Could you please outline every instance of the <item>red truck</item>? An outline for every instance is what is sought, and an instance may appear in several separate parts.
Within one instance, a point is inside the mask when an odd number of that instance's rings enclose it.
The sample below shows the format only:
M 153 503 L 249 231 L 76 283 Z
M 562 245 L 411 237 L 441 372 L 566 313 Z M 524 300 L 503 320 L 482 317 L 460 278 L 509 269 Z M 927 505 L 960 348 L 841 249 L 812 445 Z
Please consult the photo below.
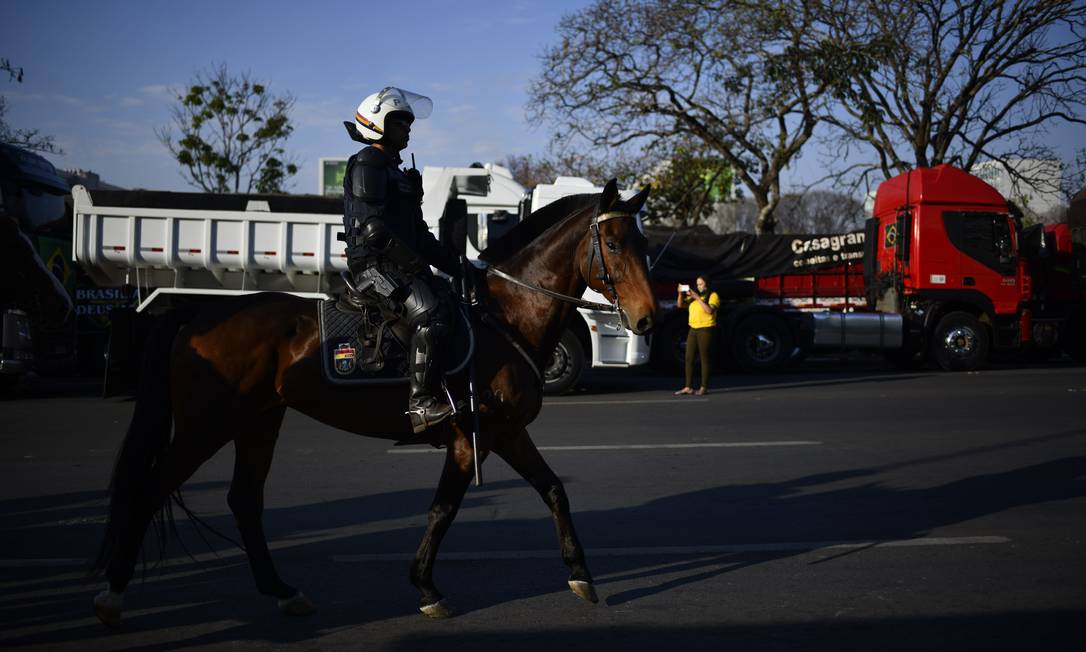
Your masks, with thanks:
M 1079 362 L 1086 361 L 1086 224 L 1074 223 L 1024 228 L 1018 211 L 987 183 L 950 165 L 914 170 L 882 183 L 877 192 L 873 213 L 862 232 L 829 236 L 773 236 L 769 243 L 792 252 L 791 268 L 782 273 L 770 247 L 758 249 L 757 238 L 739 248 L 757 258 L 754 268 L 733 275 L 719 265 L 710 269 L 711 283 L 723 301 L 718 318 L 718 350 L 745 371 L 776 371 L 804 352 L 821 349 L 876 349 L 903 366 L 919 366 L 930 360 L 946 370 L 973 370 L 983 363 L 991 350 L 1028 349 L 1041 356 L 1063 351 Z M 675 311 L 662 321 L 653 340 L 653 361 L 668 368 L 680 365 L 685 338 L 685 314 Z M 683 275 L 673 262 L 658 279 L 660 299 L 675 301 L 675 281 L 690 282 L 692 276 L 705 273 L 703 265 L 691 265 Z

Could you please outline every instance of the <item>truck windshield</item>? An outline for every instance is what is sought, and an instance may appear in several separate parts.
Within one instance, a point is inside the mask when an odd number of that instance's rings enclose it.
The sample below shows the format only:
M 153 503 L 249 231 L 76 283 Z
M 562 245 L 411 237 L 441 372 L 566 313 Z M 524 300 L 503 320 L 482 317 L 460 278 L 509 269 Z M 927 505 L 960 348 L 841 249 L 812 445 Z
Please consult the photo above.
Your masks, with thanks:
M 21 196 L 23 207 L 23 214 L 20 221 L 25 231 L 32 234 L 37 234 L 59 225 L 65 215 L 65 208 L 63 195 L 37 185 L 27 185 L 22 188 Z
M 996 272 L 1006 276 L 1015 273 L 1012 261 L 1013 248 L 1009 222 L 1006 214 L 993 213 L 953 212 L 947 211 L 943 216 L 947 235 L 951 242 L 958 250 Z

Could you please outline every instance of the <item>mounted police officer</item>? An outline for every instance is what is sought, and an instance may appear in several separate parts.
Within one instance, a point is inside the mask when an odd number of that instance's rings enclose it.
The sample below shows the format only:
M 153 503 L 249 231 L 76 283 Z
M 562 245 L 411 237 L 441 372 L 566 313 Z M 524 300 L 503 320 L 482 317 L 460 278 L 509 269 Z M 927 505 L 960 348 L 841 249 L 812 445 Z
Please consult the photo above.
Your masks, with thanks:
M 407 146 L 413 121 L 430 116 L 432 105 L 431 99 L 390 86 L 365 98 L 357 109 L 354 122 L 344 122 L 352 139 L 368 145 L 349 159 L 344 178 L 345 215 L 344 220 L 349 266 L 359 290 L 377 294 L 411 326 L 410 355 L 410 394 L 408 412 L 414 433 L 420 433 L 448 418 L 454 411 L 438 392 L 443 371 L 441 354 L 454 314 L 439 280 L 431 273 L 430 264 L 453 277 L 462 273 L 460 256 L 439 242 L 428 229 L 421 212 L 422 190 L 421 175 L 416 169 L 402 170 L 400 154 Z

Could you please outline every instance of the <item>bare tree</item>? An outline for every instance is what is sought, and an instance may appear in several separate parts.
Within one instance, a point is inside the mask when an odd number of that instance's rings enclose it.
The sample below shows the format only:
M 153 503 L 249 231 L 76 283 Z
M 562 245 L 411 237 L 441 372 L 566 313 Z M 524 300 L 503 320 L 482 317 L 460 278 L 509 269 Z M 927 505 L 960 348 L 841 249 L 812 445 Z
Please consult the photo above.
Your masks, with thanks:
M 540 184 L 551 183 L 558 174 L 553 160 L 541 156 L 531 155 L 513 155 L 506 156 L 499 163 L 509 169 L 515 181 L 530 189 Z
M 1054 122 L 1086 123 L 1079 114 L 1086 100 L 1086 3 L 1070 0 L 828 0 L 818 12 L 833 42 L 846 54 L 841 60 L 865 61 L 865 73 L 832 77 L 839 108 L 828 120 L 843 132 L 842 151 L 858 143 L 873 150 L 877 162 L 858 165 L 859 176 L 879 175 L 886 179 L 912 168 L 950 163 L 967 170 L 985 160 L 997 161 L 1011 175 L 1026 183 L 1048 183 L 1018 169 L 1017 160 L 1057 158 L 1038 138 Z
M 620 185 L 628 186 L 634 183 L 637 175 L 635 163 L 621 155 L 606 159 L 565 151 L 555 151 L 547 155 L 508 155 L 500 163 L 509 169 L 516 181 L 527 188 L 533 188 L 538 185 L 552 183 L 560 176 L 568 176 L 581 177 L 601 186 L 614 177 L 619 180 Z
M 851 195 L 827 190 L 810 190 L 801 194 L 785 194 L 778 209 L 781 231 L 785 233 L 804 233 L 815 234 L 844 233 L 863 228 L 865 214 L 863 203 Z
M 601 0 L 587 8 L 563 18 L 558 29 L 560 43 L 544 52 L 542 71 L 532 85 L 528 111 L 536 123 L 551 122 L 571 149 L 585 144 L 605 148 L 641 147 L 646 155 L 664 161 L 669 140 L 692 142 L 732 166 L 736 180 L 748 189 L 758 208 L 758 231 L 771 232 L 775 229 L 773 213 L 781 195 L 781 173 L 812 135 L 818 122 L 825 72 L 818 70 L 823 54 L 816 23 L 806 0 L 788 0 L 778 3 L 717 0 Z
M 289 116 L 295 100 L 291 95 L 271 96 L 264 84 L 254 81 L 249 74 L 231 75 L 223 63 L 205 72 L 197 73 L 191 86 L 177 93 L 177 103 L 171 107 L 174 125 L 180 133 L 176 140 L 169 126 L 156 130 L 159 139 L 181 165 L 183 177 L 191 184 L 209 192 L 281 192 L 284 181 L 297 172 L 297 167 L 285 153 L 284 143 L 293 131 Z
M 1086 148 L 1080 148 L 1076 153 L 1073 162 L 1065 162 L 1064 171 L 1060 191 L 1067 202 L 1086 189 Z
M 52 136 L 48 135 L 42 135 L 38 129 L 20 129 L 12 128 L 5 119 L 7 108 L 6 98 L 0 95 L 0 142 L 9 145 L 32 151 L 55 154 L 63 154 L 62 150 L 56 145 Z M 13 65 L 8 59 L 0 59 L 0 72 L 8 73 L 10 82 L 22 83 L 24 75 L 24 68 Z

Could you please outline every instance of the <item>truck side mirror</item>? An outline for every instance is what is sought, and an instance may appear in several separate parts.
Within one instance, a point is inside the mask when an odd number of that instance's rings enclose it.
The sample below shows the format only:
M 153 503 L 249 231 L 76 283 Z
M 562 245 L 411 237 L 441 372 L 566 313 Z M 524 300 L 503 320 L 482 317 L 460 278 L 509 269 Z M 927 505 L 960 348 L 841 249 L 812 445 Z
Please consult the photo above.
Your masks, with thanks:
M 491 185 L 491 180 L 489 174 L 483 175 L 457 175 L 454 179 L 456 191 L 459 196 L 485 196 L 489 194 Z
M 1014 263 L 1015 259 L 1008 240 L 1003 239 L 998 241 L 997 242 L 997 248 L 999 255 L 999 262 L 1002 264 Z
M 996 247 L 1001 257 L 1010 257 L 1012 253 L 1011 243 L 1009 238 L 1005 236 L 996 239 Z

